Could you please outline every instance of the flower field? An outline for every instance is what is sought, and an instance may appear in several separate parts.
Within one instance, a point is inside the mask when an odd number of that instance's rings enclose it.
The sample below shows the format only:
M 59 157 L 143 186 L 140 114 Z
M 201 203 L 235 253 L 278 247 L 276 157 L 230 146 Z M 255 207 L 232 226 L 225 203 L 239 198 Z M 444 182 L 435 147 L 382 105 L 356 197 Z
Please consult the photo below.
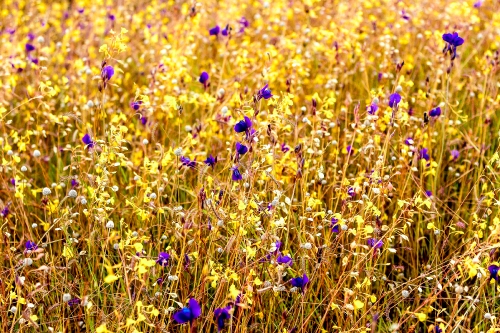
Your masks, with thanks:
M 0 8 L 0 332 L 271 332 L 288 333 L 311 332 L 456 332 L 491 333 L 500 331 L 500 273 L 500 143 L 500 2 L 493 0 L 475 1 L 381 0 L 351 1 L 310 0 L 190 1 L 170 0 L 2 0 Z

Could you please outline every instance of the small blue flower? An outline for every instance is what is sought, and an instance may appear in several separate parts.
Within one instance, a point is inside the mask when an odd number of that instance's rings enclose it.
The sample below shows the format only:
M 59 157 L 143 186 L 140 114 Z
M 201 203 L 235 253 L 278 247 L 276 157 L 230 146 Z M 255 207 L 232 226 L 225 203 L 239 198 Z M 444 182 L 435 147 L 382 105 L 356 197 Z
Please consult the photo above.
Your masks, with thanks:
M 33 251 L 37 249 L 38 249 L 38 247 L 36 243 L 32 241 L 29 240 L 25 243 L 25 247 L 26 251 Z
M 186 166 L 190 168 L 194 168 L 196 166 L 196 162 L 194 159 L 192 162 L 189 158 L 182 156 L 181 155 L 180 160 L 183 166 Z
M 397 93 L 393 93 L 395 94 L 391 94 L 389 98 L 389 106 L 392 108 L 397 107 L 401 100 L 401 95 Z
M 35 50 L 35 48 L 32 44 L 28 43 L 25 46 L 25 48 L 27 52 L 31 52 Z
M 217 308 L 214 312 L 214 316 L 217 322 L 218 330 L 219 333 L 224 327 L 225 323 L 226 320 L 230 319 L 231 316 L 230 311 L 232 309 L 231 306 L 228 306 L 224 308 Z
M 206 72 L 202 72 L 199 79 L 199 82 L 206 86 L 209 79 L 209 74 Z
M 454 149 L 451 151 L 451 155 L 454 161 L 455 161 L 459 158 L 460 154 L 460 152 L 458 150 Z
M 214 158 L 211 154 L 210 156 L 206 157 L 208 158 L 203 162 L 207 165 L 213 168 L 217 162 L 217 158 L 216 157 Z
M 191 298 L 188 303 L 188 306 L 180 310 L 173 315 L 173 318 L 177 323 L 182 324 L 189 322 L 192 323 L 194 319 L 198 318 L 201 314 L 201 308 L 198 302 L 193 298 Z
M 220 28 L 217 24 L 216 26 L 210 29 L 209 30 L 209 35 L 212 36 L 217 36 L 220 32 Z
M 247 153 L 248 149 L 249 148 L 239 142 L 237 142 L 236 145 L 236 150 L 239 155 L 243 155 Z
M 104 81 L 108 81 L 111 79 L 114 74 L 114 69 L 112 66 L 108 65 L 103 68 L 102 71 L 101 75 L 104 80 Z
M 299 288 L 301 288 L 303 294 L 306 286 L 309 282 L 309 279 L 305 273 L 302 277 L 297 277 L 290 280 L 292 286 Z
M 446 33 L 442 35 L 442 39 L 450 45 L 454 47 L 456 47 L 460 46 L 464 43 L 464 39 L 459 36 L 457 32 L 453 32 L 455 33 Z
M 232 173 L 232 180 L 235 181 L 239 181 L 243 179 L 241 174 L 238 168 L 237 167 L 233 167 L 232 169 L 231 167 Z
M 430 155 L 428 153 L 428 149 L 426 148 L 422 148 L 419 153 L 419 158 L 422 159 L 426 159 L 424 160 L 429 161 L 430 157 Z
M 278 264 L 282 264 L 290 266 L 293 264 L 293 261 L 291 257 L 287 255 L 285 255 L 279 254 L 276 260 L 276 261 Z
M 499 266 L 497 265 L 490 265 L 488 268 L 488 269 L 490 273 L 490 279 L 493 279 L 498 282 L 498 278 Z
M 381 248 L 383 246 L 383 242 L 374 238 L 369 238 L 367 241 L 369 247 L 377 249 Z
M 90 135 L 90 134 L 86 133 L 82 139 L 82 142 L 89 148 L 93 148 L 95 144 L 95 143 L 92 139 Z
M 338 219 L 334 218 L 331 219 L 331 224 L 332 232 L 337 233 L 341 232 L 340 231 L 340 227 L 338 223 Z
M 429 112 L 429 116 L 433 117 L 437 117 L 441 115 L 441 109 L 439 106 L 435 108 L 430 111 Z
M 221 35 L 226 36 L 230 35 L 229 34 L 229 30 L 230 31 L 229 25 L 225 25 L 227 26 L 221 31 Z
M 250 130 L 252 127 L 252 123 L 251 119 L 246 116 L 245 115 L 244 120 L 240 120 L 239 122 L 235 124 L 234 129 L 237 133 L 245 132 L 248 134 Z
M 160 252 L 156 261 L 156 263 L 160 265 L 161 266 L 166 266 L 169 264 L 170 258 L 171 257 L 168 253 L 164 252 Z
M 260 90 L 259 91 L 257 95 L 257 100 L 261 100 L 263 98 L 267 100 L 273 96 L 269 87 L 268 88 L 268 84 L 267 84 Z

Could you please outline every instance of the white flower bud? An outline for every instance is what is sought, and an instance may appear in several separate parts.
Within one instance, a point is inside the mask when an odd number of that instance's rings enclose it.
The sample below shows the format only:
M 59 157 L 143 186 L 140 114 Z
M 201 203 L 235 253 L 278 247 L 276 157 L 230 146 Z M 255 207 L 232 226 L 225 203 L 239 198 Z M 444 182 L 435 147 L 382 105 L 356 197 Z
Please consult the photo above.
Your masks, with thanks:
M 65 293 L 63 296 L 63 302 L 67 302 L 71 300 L 71 295 L 69 293 Z
M 46 187 L 44 189 L 43 187 L 42 194 L 45 196 L 47 196 L 51 194 L 51 192 L 50 188 Z
M 40 157 L 41 156 L 41 152 L 38 150 L 34 150 L 33 155 L 35 157 Z
M 115 228 L 114 227 L 114 222 L 110 220 L 110 222 L 109 220 L 106 224 L 106 228 L 111 229 Z
M 77 197 L 77 193 L 76 190 L 72 189 L 71 189 L 68 194 L 69 197 L 71 198 L 75 198 Z
M 23 165 L 20 170 L 23 172 L 26 172 L 28 170 L 26 166 Z

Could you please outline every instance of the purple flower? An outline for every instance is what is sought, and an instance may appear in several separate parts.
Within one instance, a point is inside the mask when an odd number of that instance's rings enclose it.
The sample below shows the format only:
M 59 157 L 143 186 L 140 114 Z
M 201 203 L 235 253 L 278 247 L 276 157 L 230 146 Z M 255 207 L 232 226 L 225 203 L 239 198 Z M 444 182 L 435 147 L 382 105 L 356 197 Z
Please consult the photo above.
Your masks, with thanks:
M 70 300 L 69 300 L 67 304 L 70 306 L 72 306 L 79 305 L 81 300 L 78 298 L 74 298 Z
M 135 111 L 139 110 L 142 104 L 142 101 L 135 101 L 130 104 L 130 105 Z
M 14 187 L 16 184 L 16 180 L 13 178 L 12 179 L 11 177 L 10 182 Z
M 140 120 L 143 126 L 144 124 L 144 127 L 147 123 L 147 118 L 143 116 L 141 116 Z
M 25 247 L 26 251 L 33 251 L 37 249 L 38 249 L 38 247 L 36 243 L 32 241 L 29 240 L 25 243 Z
M 293 261 L 291 257 L 287 255 L 285 255 L 279 254 L 276 260 L 278 264 L 283 264 L 291 266 L 293 263 Z
M 401 101 L 401 97 L 398 93 L 394 93 L 389 96 L 389 106 L 392 108 L 397 107 L 397 106 L 400 102 Z
M 221 31 L 221 34 L 224 36 L 228 36 L 229 34 L 230 28 L 229 30 L 229 25 L 225 25 L 227 26 Z
M 451 55 L 451 60 L 455 59 L 455 58 L 457 54 L 456 50 L 458 46 L 462 45 L 464 43 L 464 39 L 459 36 L 455 31 L 452 35 L 452 33 L 447 33 L 443 34 L 442 39 L 446 42 L 446 46 L 443 50 L 443 54 L 449 52 Z
M 96 143 L 92 140 L 91 136 L 87 133 L 87 135 L 86 133 L 82 139 L 82 142 L 89 148 L 93 148 L 95 144 Z
M 209 74 L 206 72 L 202 72 L 199 79 L 199 82 L 206 86 L 209 79 Z
M 212 167 L 213 168 L 217 162 L 217 158 L 215 158 L 211 155 L 209 156 L 208 156 L 206 160 L 203 162 L 207 165 Z
M 102 78 L 106 81 L 110 80 L 114 74 L 114 69 L 112 66 L 108 65 L 109 66 L 105 66 L 102 70 L 102 72 L 101 74 Z
M 409 136 L 406 140 L 405 138 L 405 144 L 409 146 L 410 146 L 414 144 L 414 140 L 410 137 Z
M 247 153 L 248 149 L 247 147 L 239 142 L 237 142 L 236 145 L 236 150 L 238 154 L 243 155 Z
M 210 29 L 209 30 L 209 35 L 213 36 L 217 36 L 218 35 L 220 31 L 220 28 L 217 24 L 216 26 Z
M 499 266 L 497 265 L 490 265 L 488 268 L 488 269 L 490 273 L 490 279 L 493 279 L 498 282 L 498 276 Z
M 454 47 L 456 47 L 460 46 L 464 43 L 464 39 L 459 36 L 457 32 L 453 32 L 455 33 L 446 33 L 442 35 L 442 39 L 450 45 Z
M 371 105 L 367 107 L 367 112 L 371 115 L 375 115 L 375 114 L 378 109 L 378 105 L 372 103 Z
M 337 233 L 341 232 L 340 231 L 340 227 L 338 223 L 338 219 L 334 218 L 331 219 L 331 224 L 332 232 Z
M 288 152 L 290 149 L 285 143 L 282 143 L 281 146 L 281 151 L 284 153 Z
M 231 167 L 232 173 L 232 180 L 235 181 L 239 181 L 243 179 L 241 174 L 237 167 L 233 167 L 232 169 Z
M 224 308 L 217 308 L 214 312 L 214 316 L 217 322 L 218 330 L 219 333 L 224 327 L 225 321 L 226 320 L 230 319 L 231 315 L 229 312 L 231 310 L 231 306 L 228 306 Z
M 419 152 L 419 158 L 422 159 L 426 159 L 424 160 L 429 161 L 430 157 L 430 155 L 428 153 L 428 149 L 426 148 L 422 148 Z
M 252 127 L 252 123 L 251 119 L 246 116 L 245 115 L 244 120 L 240 120 L 239 122 L 235 124 L 234 129 L 237 133 L 245 132 L 248 134 L 250 130 Z
M 193 298 L 191 298 L 188 303 L 188 306 L 180 310 L 173 315 L 173 318 L 177 323 L 182 324 L 189 322 L 192 323 L 193 320 L 197 318 L 201 315 L 201 308 L 198 302 Z
M 350 145 L 349 144 L 346 148 L 347 153 L 351 153 L 352 149 L 352 146 Z
M 190 168 L 194 168 L 196 166 L 196 162 L 194 159 L 192 162 L 189 158 L 182 156 L 181 155 L 180 160 L 183 166 L 186 166 Z
M 460 154 L 460 152 L 458 150 L 454 149 L 451 151 L 451 155 L 454 161 L 455 161 L 459 158 Z
M 111 21 L 114 21 L 115 19 L 115 15 L 111 14 L 109 14 L 108 17 Z
M 355 189 L 353 187 L 349 187 L 347 191 L 347 194 L 352 197 L 354 197 L 356 194 Z
M 74 179 L 71 179 L 70 183 L 72 188 L 74 188 L 78 186 L 79 184 L 79 183 L 76 179 L 72 178 Z
M 433 117 L 437 117 L 441 115 L 441 109 L 439 106 L 429 111 L 429 116 Z
M 249 21 L 244 17 L 242 17 L 239 21 L 240 24 L 245 28 L 249 27 Z
M 435 325 L 434 328 L 434 333 L 442 333 L 442 329 L 437 325 Z
M 428 197 L 432 197 L 432 191 L 430 190 L 426 190 L 425 193 L 426 196 Z
M 35 48 L 32 44 L 28 43 L 25 46 L 25 48 L 27 52 L 31 52 L 35 50 Z
M 160 252 L 157 259 L 156 263 L 163 267 L 168 265 L 171 257 L 168 253 L 164 252 Z
M 480 8 L 482 6 L 483 2 L 482 0 L 475 2 L 473 6 L 475 8 Z
M 0 215 L 5 218 L 6 217 L 8 216 L 10 211 L 9 210 L 9 205 L 7 205 L 1 210 Z
M 307 284 L 308 284 L 309 280 L 306 274 L 305 274 L 301 277 L 297 277 L 290 280 L 293 287 L 301 288 L 302 292 L 303 293 L 304 293 L 304 289 Z
M 367 241 L 369 247 L 377 249 L 381 248 L 383 246 L 383 242 L 380 240 L 377 241 L 375 238 L 369 238 Z
M 269 87 L 268 88 L 268 84 L 267 84 L 260 90 L 259 91 L 257 95 L 257 100 L 261 100 L 263 98 L 267 100 L 273 96 Z

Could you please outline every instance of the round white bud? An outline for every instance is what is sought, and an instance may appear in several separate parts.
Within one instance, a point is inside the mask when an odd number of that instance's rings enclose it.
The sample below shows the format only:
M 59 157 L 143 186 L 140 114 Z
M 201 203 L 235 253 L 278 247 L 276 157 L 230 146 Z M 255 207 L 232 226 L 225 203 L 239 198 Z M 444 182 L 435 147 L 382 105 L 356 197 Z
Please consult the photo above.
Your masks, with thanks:
M 43 187 L 42 194 L 45 196 L 47 196 L 51 194 L 51 192 L 50 188 L 46 187 L 44 189 Z

